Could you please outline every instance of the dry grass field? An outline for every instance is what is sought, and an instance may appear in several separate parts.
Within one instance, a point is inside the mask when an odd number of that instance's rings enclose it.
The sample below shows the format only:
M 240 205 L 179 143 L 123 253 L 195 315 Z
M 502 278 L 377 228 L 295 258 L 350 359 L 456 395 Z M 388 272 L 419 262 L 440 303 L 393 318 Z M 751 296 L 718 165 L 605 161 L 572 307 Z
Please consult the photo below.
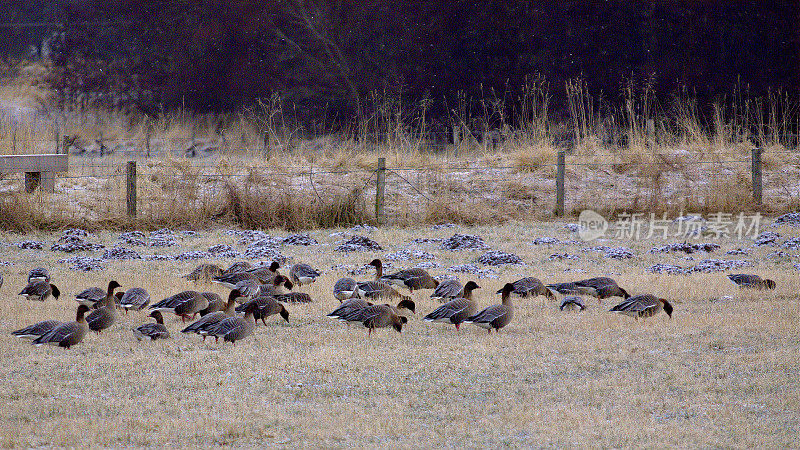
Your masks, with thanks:
M 752 240 L 723 239 L 717 252 L 652 254 L 647 251 L 663 241 L 614 241 L 533 245 L 534 238 L 578 239 L 560 223 L 510 222 L 501 227 L 389 228 L 363 233 L 383 246 L 380 252 L 334 253 L 341 229 L 312 231 L 319 246 L 284 246 L 279 250 L 295 262 L 309 262 L 324 274 L 306 290 L 316 301 L 306 305 L 289 305 L 290 325 L 273 318 L 236 346 L 200 342 L 199 337 L 180 334 L 181 321 L 169 316 L 165 322 L 173 336 L 167 341 L 137 342 L 129 329 L 148 320 L 143 313 L 130 313 L 101 335 L 92 335 L 73 348 L 35 347 L 8 332 L 43 319 L 73 320 L 76 292 L 117 279 L 124 288 L 146 287 L 155 301 L 193 286 L 179 278 L 201 261 L 108 261 L 106 270 L 78 273 L 55 261 L 66 255 L 46 250 L 59 234 L 0 234 L 7 245 L 29 238 L 45 242 L 45 250 L 21 250 L 10 245 L 0 247 L 4 284 L 0 290 L 0 444 L 6 447 L 164 446 L 389 447 L 800 447 L 800 279 L 791 250 L 775 257 L 775 246 L 754 247 Z M 592 298 L 587 311 L 567 314 L 545 298 L 517 299 L 514 322 L 496 335 L 466 324 L 458 334 L 452 326 L 424 323 L 419 318 L 436 307 L 427 290 L 414 295 L 418 310 L 401 334 L 385 328 L 369 337 L 361 325 L 348 327 L 323 316 L 338 304 L 330 292 L 336 279 L 376 258 L 407 248 L 430 252 L 439 266 L 429 270 L 435 276 L 447 274 L 450 266 L 475 262 L 483 251 L 446 251 L 433 244 L 409 244 L 414 238 L 447 238 L 457 232 L 481 235 L 490 248 L 518 254 L 526 265 L 480 266 L 486 277 L 457 273 L 462 283 L 474 278 L 482 288 L 477 293 L 481 306 L 498 302 L 497 288 L 526 274 L 550 283 L 609 274 L 631 293 L 651 292 L 670 299 L 676 309 L 671 320 L 664 314 L 640 321 L 607 312 L 616 299 L 599 304 Z M 754 264 L 736 271 L 761 274 L 778 281 L 776 291 L 742 292 L 726 279 L 726 272 L 685 275 L 648 274 L 646 268 L 657 263 L 692 265 L 704 258 L 745 259 Z M 64 296 L 36 304 L 17 297 L 29 268 L 47 265 Z M 204 250 L 214 244 L 228 244 L 240 251 L 236 237 L 214 230 L 178 238 L 180 251 Z M 626 246 L 635 253 L 629 260 L 606 259 L 600 253 L 581 250 L 595 245 Z M 93 239 L 111 247 L 118 233 L 101 232 Z M 787 238 L 800 236 L 800 228 L 769 228 Z M 413 266 L 421 260 L 390 261 L 395 268 Z M 724 252 L 742 247 L 748 256 L 728 256 Z M 579 259 L 550 259 L 550 255 L 567 252 Z M 176 254 L 176 248 L 135 250 Z M 196 287 L 224 294 L 226 289 L 209 285 Z M 369 280 L 372 271 L 354 277 Z

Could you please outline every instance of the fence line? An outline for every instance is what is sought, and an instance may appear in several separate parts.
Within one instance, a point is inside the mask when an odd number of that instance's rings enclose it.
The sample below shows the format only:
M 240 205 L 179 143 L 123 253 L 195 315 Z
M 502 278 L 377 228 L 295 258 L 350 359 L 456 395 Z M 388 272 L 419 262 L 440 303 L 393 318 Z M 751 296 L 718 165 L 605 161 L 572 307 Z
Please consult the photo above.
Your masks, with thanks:
M 439 208 L 454 215 L 467 209 L 475 210 L 491 206 L 499 208 L 511 203 L 522 210 L 546 211 L 549 216 L 562 217 L 579 206 L 609 202 L 621 209 L 637 210 L 660 200 L 667 201 L 667 196 L 687 199 L 693 196 L 702 199 L 719 186 L 739 183 L 730 174 L 750 172 L 751 185 L 739 189 L 750 189 L 750 198 L 734 206 L 747 208 L 775 210 L 777 188 L 786 190 L 788 196 L 795 196 L 795 180 L 779 179 L 781 170 L 765 171 L 761 159 L 772 152 L 755 148 L 748 159 L 683 161 L 687 171 L 700 170 L 694 175 L 686 175 L 683 169 L 649 170 L 665 163 L 642 161 L 625 162 L 615 161 L 585 162 L 563 150 L 558 152 L 556 163 L 539 164 L 538 175 L 533 175 L 517 166 L 461 165 L 450 167 L 387 167 L 385 159 L 380 157 L 377 168 L 343 170 L 307 169 L 289 170 L 269 165 L 238 165 L 234 173 L 220 173 L 214 165 L 192 165 L 149 167 L 132 160 L 115 164 L 99 162 L 81 167 L 84 171 L 99 170 L 100 174 L 67 174 L 56 179 L 76 181 L 69 185 L 62 183 L 52 196 L 40 195 L 40 202 L 64 202 L 63 197 L 98 214 L 105 214 L 115 210 L 133 219 L 144 217 L 165 199 L 178 202 L 186 189 L 193 190 L 187 201 L 208 201 L 225 192 L 223 182 L 231 181 L 247 187 L 250 177 L 257 177 L 254 186 L 273 192 L 305 192 L 320 200 L 337 192 L 355 191 L 367 196 L 375 189 L 375 222 L 384 225 L 414 214 L 409 208 Z M 628 164 L 625 170 L 647 169 L 648 175 L 621 173 L 616 170 L 602 173 L 582 172 L 567 174 L 567 168 L 608 168 Z M 660 175 L 670 172 L 681 173 L 686 180 L 659 184 Z M 89 200 L 96 197 L 101 204 L 91 206 Z M 764 194 L 767 187 L 773 187 L 766 199 Z M 424 207 L 413 201 L 414 197 L 423 201 Z M 711 164 L 720 169 L 705 170 Z M 800 201 L 800 190 L 796 194 Z

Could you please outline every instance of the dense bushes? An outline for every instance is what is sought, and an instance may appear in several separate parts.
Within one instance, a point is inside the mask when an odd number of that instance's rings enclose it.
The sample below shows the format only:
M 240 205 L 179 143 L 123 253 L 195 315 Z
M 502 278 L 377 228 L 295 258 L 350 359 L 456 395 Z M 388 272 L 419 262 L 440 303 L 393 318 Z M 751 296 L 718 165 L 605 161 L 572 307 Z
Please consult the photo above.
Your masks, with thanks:
M 429 0 L 413 2 L 318 0 L 285 0 L 270 2 L 251 0 L 117 0 L 87 0 L 71 3 L 60 17 L 67 17 L 66 29 L 56 46 L 54 85 L 70 100 L 134 106 L 148 112 L 182 106 L 201 111 L 231 111 L 277 92 L 284 103 L 295 106 L 297 117 L 343 121 L 367 103 L 370 92 L 402 92 L 407 100 L 431 99 L 431 114 L 441 116 L 457 106 L 459 92 L 467 98 L 487 98 L 495 94 L 513 104 L 526 76 L 537 73 L 550 83 L 556 96 L 563 95 L 564 80 L 583 75 L 591 91 L 614 97 L 625 79 L 654 77 L 658 92 L 670 94 L 686 89 L 706 101 L 728 92 L 740 80 L 756 95 L 770 88 L 796 88 L 798 80 L 798 9 L 795 2 L 726 1 L 653 0 L 577 2 L 570 1 L 448 2 Z

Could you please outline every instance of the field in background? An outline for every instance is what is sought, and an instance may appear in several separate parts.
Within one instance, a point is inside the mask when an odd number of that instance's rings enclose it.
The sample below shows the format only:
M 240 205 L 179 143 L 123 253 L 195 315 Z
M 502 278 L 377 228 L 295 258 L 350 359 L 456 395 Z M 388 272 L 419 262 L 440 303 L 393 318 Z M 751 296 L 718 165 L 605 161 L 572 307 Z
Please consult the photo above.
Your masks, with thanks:
M 180 334 L 181 322 L 170 316 L 166 322 L 174 338 L 163 342 L 136 342 L 129 329 L 148 320 L 142 312 L 122 315 L 119 324 L 68 351 L 50 347 L 37 348 L 8 335 L 10 331 L 45 318 L 72 319 L 76 305 L 72 297 L 82 289 L 116 279 L 125 287 L 147 287 L 155 301 L 193 286 L 179 278 L 201 261 L 106 261 L 107 270 L 86 273 L 72 271 L 56 260 L 70 255 L 44 250 L 20 250 L 11 245 L 31 238 L 48 244 L 59 237 L 58 233 L 4 234 L 0 257 L 5 282 L 0 291 L 5 300 L 0 305 L 0 441 L 3 446 L 180 446 L 185 445 L 372 446 L 437 446 L 682 447 L 797 447 L 800 433 L 800 341 L 797 256 L 784 248 L 776 257 L 774 246 L 754 246 L 752 240 L 723 239 L 716 253 L 649 253 L 661 240 L 633 242 L 610 239 L 583 244 L 560 223 L 510 222 L 503 226 L 312 231 L 319 246 L 282 246 L 282 254 L 321 269 L 324 275 L 307 289 L 315 303 L 289 306 L 291 325 L 272 318 L 236 347 L 200 342 L 200 338 Z M 601 275 L 613 276 L 631 293 L 651 292 L 669 298 L 676 308 L 672 321 L 663 314 L 641 322 L 606 312 L 614 300 L 599 305 L 590 298 L 587 312 L 561 313 L 554 302 L 541 298 L 518 300 L 515 320 L 497 335 L 466 325 L 459 334 L 450 326 L 422 323 L 419 318 L 435 307 L 427 291 L 413 295 L 419 311 L 400 335 L 384 328 L 368 338 L 362 326 L 349 327 L 322 317 L 339 303 L 331 295 L 332 284 L 349 270 L 358 270 L 374 257 L 384 258 L 397 268 L 435 261 L 430 273 L 477 280 L 480 306 L 498 302 L 495 292 L 504 283 L 529 274 L 551 283 Z M 684 276 L 650 274 L 645 268 L 658 263 L 686 266 L 707 258 L 746 259 L 754 265 L 741 269 L 777 280 L 778 289 L 767 292 L 742 292 L 726 279 L 725 272 Z M 481 266 L 484 276 L 452 272 L 450 266 L 473 263 L 484 252 L 440 250 L 437 243 L 412 243 L 417 238 L 448 238 L 456 232 L 480 235 L 492 249 L 518 254 L 526 265 Z M 60 300 L 33 304 L 17 296 L 29 268 L 46 265 L 64 294 Z M 240 251 L 239 238 L 216 229 L 178 238 L 178 248 L 134 248 L 138 251 L 169 254 L 227 244 Z M 365 234 L 385 248 L 381 252 L 339 253 L 332 249 L 351 233 Z M 597 245 L 629 247 L 635 256 L 618 261 L 584 249 Z M 389 260 L 387 255 L 403 250 L 429 252 L 434 259 Z M 798 228 L 763 228 L 788 239 L 800 236 Z M 89 238 L 111 247 L 118 234 L 106 231 Z M 557 238 L 561 243 L 533 244 L 542 237 Z M 225 294 L 225 289 L 208 285 L 197 288 Z M 724 252 L 740 248 L 750 254 L 729 256 Z M 365 272 L 356 279 L 369 279 L 373 272 Z
M 566 213 L 573 214 L 588 206 L 604 212 L 732 212 L 760 210 L 770 213 L 790 212 L 800 207 L 800 155 L 797 151 L 798 104 L 780 92 L 763 99 L 750 99 L 740 92 L 733 93 L 730 100 L 715 107 L 710 123 L 705 122 L 690 99 L 663 106 L 654 102 L 652 86 L 626 87 L 624 105 L 610 105 L 594 97 L 579 80 L 567 84 L 569 116 L 562 122 L 550 116 L 549 86 L 537 81 L 526 87 L 522 110 L 508 111 L 502 97 L 455 105 L 447 128 L 435 128 L 427 122 L 424 103 L 405 110 L 395 98 L 374 97 L 374 114 L 333 135 L 293 124 L 292 112 L 283 110 L 274 98 L 236 114 L 215 116 L 176 111 L 151 119 L 117 110 L 70 110 L 57 107 L 53 93 L 42 87 L 45 67 L 20 65 L 0 86 L 0 153 L 48 153 L 66 149 L 73 153 L 68 174 L 58 179 L 55 195 L 20 195 L 21 174 L 0 180 L 1 228 L 18 230 L 49 229 L 75 225 L 91 228 L 158 228 L 164 226 L 207 227 L 226 222 L 246 226 L 314 228 L 374 221 L 374 177 L 379 156 L 387 158 L 387 211 L 392 225 L 447 222 L 487 224 L 526 218 L 551 219 L 555 206 L 555 163 L 558 150 L 566 149 Z M 126 218 L 124 165 L 129 159 L 139 162 L 139 217 L 135 222 Z M 764 197 L 762 206 L 753 203 L 750 150 L 762 148 Z

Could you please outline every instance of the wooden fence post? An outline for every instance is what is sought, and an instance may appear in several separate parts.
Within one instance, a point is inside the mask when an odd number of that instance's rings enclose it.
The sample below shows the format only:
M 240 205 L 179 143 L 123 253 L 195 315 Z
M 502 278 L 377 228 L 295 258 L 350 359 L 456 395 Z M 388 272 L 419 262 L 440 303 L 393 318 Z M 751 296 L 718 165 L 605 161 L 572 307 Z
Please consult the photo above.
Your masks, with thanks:
M 762 205 L 762 170 L 761 147 L 751 149 L 752 173 L 753 197 L 757 205 Z
M 148 125 L 146 129 L 146 136 L 145 140 L 146 150 L 146 157 L 150 159 L 151 153 L 151 129 L 148 121 Z
M 385 177 L 386 171 L 385 158 L 381 157 L 378 160 L 378 165 L 376 179 L 376 197 L 375 202 L 376 220 L 379 225 L 385 225 L 387 221 L 384 207 L 385 197 Z
M 127 180 L 126 185 L 127 213 L 128 217 L 135 218 L 137 215 L 137 199 L 136 166 L 136 161 L 128 161 L 127 164 L 126 176 Z
M 565 207 L 565 188 L 564 184 L 565 176 L 565 151 L 562 150 L 558 151 L 557 162 L 556 187 L 556 216 L 563 216 Z

